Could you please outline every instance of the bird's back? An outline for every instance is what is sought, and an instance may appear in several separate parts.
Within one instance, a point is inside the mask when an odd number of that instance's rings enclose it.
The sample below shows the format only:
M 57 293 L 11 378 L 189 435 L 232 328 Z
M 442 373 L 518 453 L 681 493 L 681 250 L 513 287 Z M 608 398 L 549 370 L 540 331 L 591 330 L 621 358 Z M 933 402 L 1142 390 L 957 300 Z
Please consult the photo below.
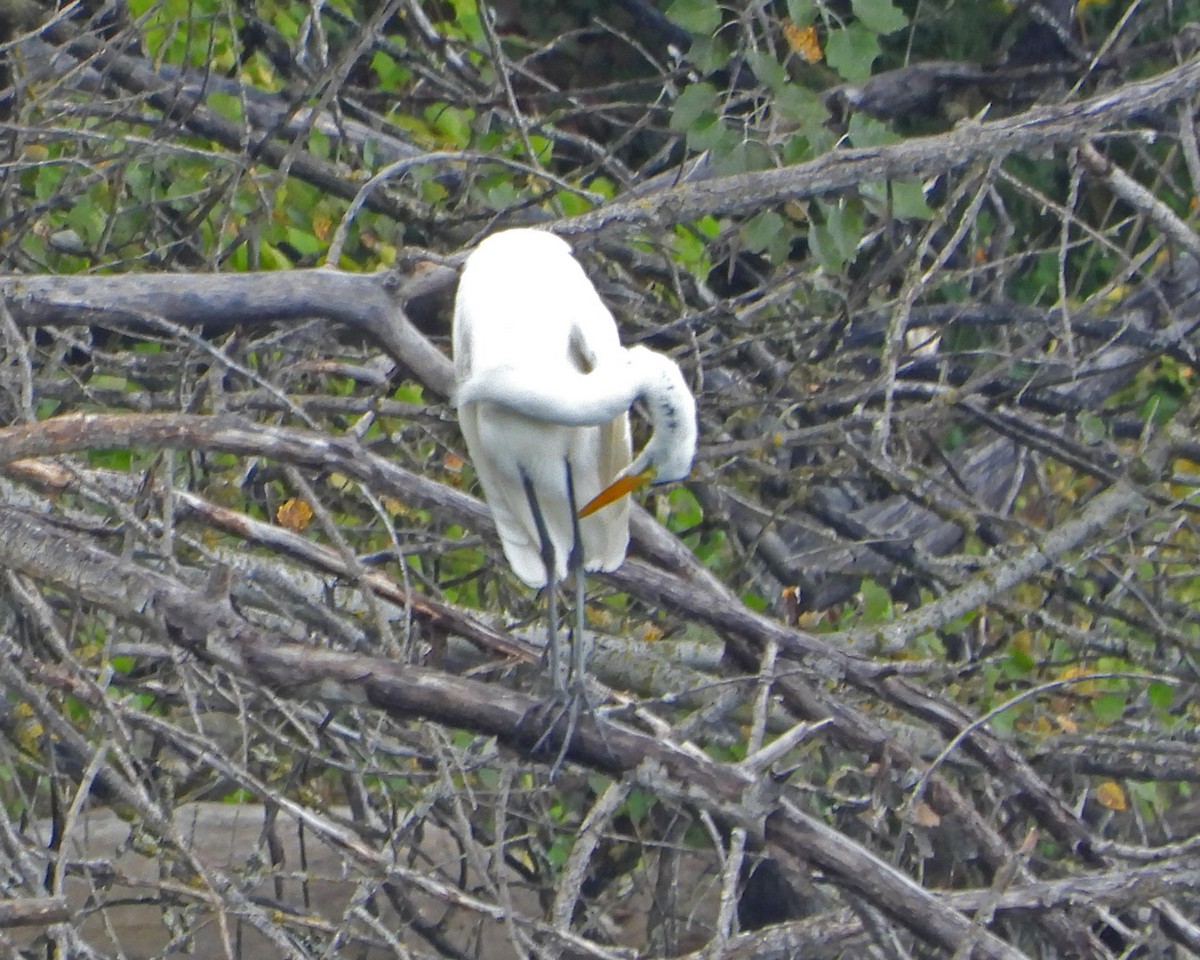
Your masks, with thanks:
M 500 367 L 534 378 L 546 378 L 566 364 L 586 373 L 602 358 L 622 350 L 614 320 L 564 241 L 540 230 L 510 230 L 486 238 L 469 257 L 461 276 L 455 310 L 453 339 L 456 379 L 459 386 Z M 544 586 L 546 578 L 537 532 L 523 484 L 523 476 L 530 480 L 556 550 L 555 579 L 565 579 L 567 554 L 572 543 L 572 506 L 566 499 L 566 460 L 571 461 L 577 508 L 595 496 L 630 463 L 631 452 L 628 416 L 624 414 L 601 426 L 565 426 L 520 414 L 496 402 L 464 403 L 459 410 L 460 425 L 509 562 L 519 577 L 531 586 Z M 613 570 L 623 561 L 628 541 L 628 502 L 621 502 L 579 521 L 587 570 Z

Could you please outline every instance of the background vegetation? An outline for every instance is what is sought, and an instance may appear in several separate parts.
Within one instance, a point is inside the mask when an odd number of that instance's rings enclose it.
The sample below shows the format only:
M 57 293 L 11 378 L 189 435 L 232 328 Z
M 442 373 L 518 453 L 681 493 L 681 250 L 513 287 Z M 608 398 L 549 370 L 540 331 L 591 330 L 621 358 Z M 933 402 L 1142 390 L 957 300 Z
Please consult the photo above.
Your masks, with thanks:
M 794 0 L 722 5 L 710 0 L 539 3 L 167 0 L 64 4 L 0 2 L 0 262 L 0 491 L 0 941 L 31 956 L 774 957 L 1187 957 L 1200 955 L 1200 781 L 1196 341 L 1200 310 L 1197 0 Z M 540 602 L 504 565 L 454 421 L 446 336 L 457 266 L 478 237 L 520 223 L 567 235 L 632 343 L 644 342 L 679 359 L 699 399 L 702 444 L 693 478 L 644 502 L 627 566 L 588 584 L 597 702 L 551 778 L 558 740 L 543 744 Z

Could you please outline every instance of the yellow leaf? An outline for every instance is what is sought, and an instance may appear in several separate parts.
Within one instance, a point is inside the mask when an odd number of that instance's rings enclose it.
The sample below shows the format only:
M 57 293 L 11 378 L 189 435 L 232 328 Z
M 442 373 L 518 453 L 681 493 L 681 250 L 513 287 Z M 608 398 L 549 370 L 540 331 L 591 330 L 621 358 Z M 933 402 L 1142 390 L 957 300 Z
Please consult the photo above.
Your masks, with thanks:
M 1016 651 L 1023 654 L 1030 655 L 1032 651 L 1032 631 L 1024 629 L 1013 634 L 1009 641 L 1011 647 Z
M 1061 731 L 1070 735 L 1078 734 L 1078 724 L 1071 718 L 1064 714 L 1056 714 L 1055 721 Z
M 401 501 L 395 498 L 387 496 L 382 496 L 381 502 L 385 509 L 392 518 L 400 517 L 410 513 L 409 507 Z
M 790 48 L 808 63 L 815 63 L 821 60 L 823 55 L 815 26 L 799 27 L 789 21 L 785 21 L 782 27 L 784 36 Z
M 277 510 L 276 519 L 280 525 L 290 530 L 298 532 L 303 531 L 311 522 L 313 515 L 312 509 L 305 501 L 292 498 L 284 502 Z
M 1115 811 L 1123 811 L 1127 809 L 1127 802 L 1122 788 L 1116 783 L 1112 781 L 1105 781 L 1098 786 L 1095 792 L 1098 802 L 1107 809 Z
M 941 817 L 934 809 L 924 802 L 918 803 L 913 811 L 912 818 L 913 822 L 920 826 L 930 828 L 939 826 L 941 823 Z
M 1095 671 L 1078 665 L 1072 665 L 1061 670 L 1059 674 L 1059 680 L 1075 681 L 1079 678 L 1090 676 Z M 1097 692 L 1096 682 L 1085 680 L 1081 682 L 1074 682 L 1069 689 L 1082 696 L 1094 696 Z
M 585 606 L 584 610 L 586 622 L 591 625 L 602 628 L 607 628 L 612 626 L 614 617 L 608 609 L 589 606 Z

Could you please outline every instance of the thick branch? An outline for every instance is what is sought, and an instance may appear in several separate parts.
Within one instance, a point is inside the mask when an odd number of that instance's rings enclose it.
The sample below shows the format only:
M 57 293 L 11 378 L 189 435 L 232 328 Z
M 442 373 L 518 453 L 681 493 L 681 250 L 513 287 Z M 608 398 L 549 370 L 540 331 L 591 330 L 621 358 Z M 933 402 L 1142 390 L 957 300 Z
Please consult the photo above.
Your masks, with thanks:
M 1065 145 L 1118 128 L 1138 113 L 1194 97 L 1200 90 L 1200 57 L 1150 79 L 1133 83 L 1080 102 L 1036 108 L 1012 117 L 990 122 L 962 121 L 949 133 L 919 138 L 884 147 L 833 151 L 806 163 L 688 183 L 628 202 L 617 202 L 559 223 L 554 231 L 568 235 L 587 233 L 622 224 L 633 227 L 684 222 L 706 216 L 746 214 L 792 201 L 834 193 L 867 183 L 891 180 L 923 180 L 958 167 L 1019 152 L 1034 152 Z
M 379 344 L 430 388 L 447 397 L 452 389 L 451 362 L 411 324 L 405 314 L 399 285 L 388 273 L 360 274 L 320 268 L 277 272 L 213 274 L 136 274 L 109 276 L 0 276 L 0 294 L 17 324 L 32 327 L 119 321 L 137 326 L 151 324 L 156 317 L 189 329 L 224 330 L 267 323 L 292 323 L 315 317 L 342 323 L 375 339 Z

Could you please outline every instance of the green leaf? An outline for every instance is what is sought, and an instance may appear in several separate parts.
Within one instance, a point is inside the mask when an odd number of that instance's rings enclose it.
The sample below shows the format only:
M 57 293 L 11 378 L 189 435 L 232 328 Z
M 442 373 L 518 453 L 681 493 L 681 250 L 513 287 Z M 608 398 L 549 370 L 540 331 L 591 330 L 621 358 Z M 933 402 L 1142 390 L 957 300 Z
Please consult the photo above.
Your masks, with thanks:
M 721 12 L 715 0 L 673 0 L 666 12 L 668 18 L 691 33 L 705 36 L 713 34 L 721 24 Z
M 863 600 L 865 617 L 868 623 L 876 623 L 894 620 L 894 609 L 890 595 L 886 589 L 871 580 L 864 579 L 861 584 L 860 590 Z
M 857 246 L 862 237 L 863 231 L 861 216 L 856 210 L 836 204 L 818 202 L 817 207 L 824 213 L 825 224 L 814 223 L 809 232 L 809 244 L 823 268 L 832 273 L 837 273 L 857 257 Z
M 718 95 L 715 87 L 707 83 L 696 83 L 688 86 L 678 96 L 673 107 L 669 125 L 672 130 L 687 131 L 702 117 L 706 115 L 715 119 L 715 108 Z
M 406 85 L 411 78 L 411 71 L 397 63 L 393 58 L 383 51 L 376 51 L 371 60 L 371 67 L 379 79 L 378 90 L 389 92 L 396 92 Z
M 292 268 L 291 260 L 275 245 L 265 242 L 260 244 L 259 253 L 260 268 L 264 270 L 288 270 Z
M 746 591 L 741 598 L 744 604 L 756 612 L 762 612 L 768 609 L 769 605 L 766 599 L 760 595 L 752 591 Z
M 1147 693 L 1150 702 L 1158 711 L 1166 711 L 1170 709 L 1174 700 L 1174 688 L 1169 684 L 1158 681 L 1150 683 Z
M 1104 722 L 1111 723 L 1118 721 L 1123 717 L 1127 703 L 1125 695 L 1117 693 L 1108 693 L 1095 698 L 1092 703 L 1092 708 L 1097 718 Z
M 99 468 L 122 472 L 126 472 L 131 469 L 133 458 L 132 451 L 125 449 L 115 450 L 93 450 L 88 452 L 87 459 L 90 465 Z
M 573 191 L 565 190 L 559 190 L 555 196 L 565 216 L 579 215 L 592 209 L 592 203 L 585 197 Z
M 715 149 L 716 171 L 723 176 L 755 170 L 767 169 L 776 165 L 774 154 L 762 143 L 744 138 L 722 123 L 719 133 L 710 129 L 709 136 L 713 138 L 713 145 Z
M 698 36 L 693 41 L 688 51 L 688 58 L 701 74 L 711 74 L 723 68 L 729 63 L 731 52 L 728 45 L 718 36 Z
M 603 176 L 597 176 L 588 181 L 587 185 L 587 189 L 593 193 L 597 193 L 608 199 L 614 198 L 617 193 L 617 188 L 614 182 L 608 178 Z
M 857 17 L 868 28 L 878 34 L 887 34 L 908 26 L 908 21 L 904 14 L 889 0 L 852 0 L 852 6 Z
M 209 94 L 208 104 L 216 113 L 225 118 L 234 122 L 242 121 L 243 106 L 242 99 L 238 96 L 215 91 Z
M 126 377 L 113 374 L 97 374 L 90 378 L 87 385 L 92 389 L 97 390 L 119 390 L 123 391 L 129 389 L 130 383 Z
M 934 211 L 929 207 L 922 184 L 911 181 L 894 181 L 891 185 L 891 195 L 892 211 L 895 217 L 900 219 L 923 220 L 931 219 Z
M 712 264 L 708 252 L 708 246 L 700 232 L 681 224 L 675 227 L 671 244 L 675 261 L 697 277 L 706 277 L 711 270 Z
M 741 142 L 741 136 L 728 128 L 720 119 L 713 115 L 707 115 L 694 123 L 687 131 L 687 144 L 694 151 L 712 150 L 717 159 L 725 156 Z
M 700 523 L 703 519 L 703 511 L 698 501 L 692 493 L 685 487 L 680 486 L 671 491 L 668 495 L 668 500 L 671 509 L 670 528 L 673 532 L 681 533 Z
M 850 119 L 847 130 L 851 143 L 856 147 L 865 148 L 891 144 L 900 142 L 900 137 L 885 124 L 863 113 L 855 113 Z
M 481 44 L 485 41 L 485 37 L 480 19 L 477 3 L 473 0 L 450 0 L 455 10 L 455 22 L 461 29 L 466 38 L 474 43 Z
M 565 865 L 573 844 L 573 836 L 561 835 L 546 849 L 546 859 L 553 867 L 560 868 Z
M 874 62 L 881 52 L 875 32 L 868 29 L 860 23 L 854 22 L 843 28 L 831 32 L 826 45 L 825 55 L 826 63 L 848 82 L 855 83 L 865 82 L 870 76 Z
M 1107 435 L 1107 425 L 1104 419 L 1093 414 L 1081 414 L 1077 420 L 1083 442 L 1089 445 L 1099 444 Z
M 887 183 L 873 182 L 860 185 L 859 192 L 864 198 L 867 208 L 878 215 L 888 214 L 899 219 L 926 220 L 932 218 L 933 212 L 927 203 L 921 184 L 909 181 L 896 181 Z
M 759 50 L 752 50 L 747 53 L 746 60 L 756 78 L 773 92 L 777 93 L 787 85 L 788 81 L 787 72 L 783 65 L 772 55 Z
M 425 117 L 430 126 L 453 145 L 461 149 L 469 145 L 471 138 L 471 125 L 474 115 L 472 111 L 458 108 L 439 102 L 428 107 L 425 112 Z
M 477 772 L 480 784 L 485 790 L 497 790 L 500 782 L 499 772 L 496 768 L 485 767 L 479 769 Z
M 646 814 L 656 801 L 653 795 L 634 787 L 629 792 L 624 804 L 625 811 L 635 824 L 641 823 L 644 819 Z
M 1007 709 L 995 715 L 989 721 L 992 732 L 998 736 L 1005 737 L 1011 736 L 1015 723 L 1018 718 L 1018 711 L 1011 709 Z
M 1028 673 L 1033 670 L 1036 665 L 1036 661 L 1029 651 L 1016 646 L 1010 646 L 1008 651 L 1010 664 L 1015 668 L 1018 674 L 1023 675 Z
M 393 394 L 393 399 L 397 401 L 416 404 L 420 404 L 425 402 L 423 395 L 423 387 L 420 383 L 404 382 L 397 387 Z
M 747 249 L 754 252 L 767 251 L 772 261 L 779 262 L 785 258 L 790 244 L 791 231 L 788 227 L 787 221 L 779 214 L 772 210 L 764 210 L 745 223 L 742 228 L 742 239 Z
M 787 0 L 787 9 L 790 20 L 798 26 L 804 26 L 810 23 L 815 19 L 817 11 L 816 4 L 811 0 Z
M 77 199 L 75 205 L 71 208 L 66 217 L 66 224 L 75 231 L 86 246 L 91 247 L 100 241 L 103 235 L 106 224 L 106 218 L 103 211 L 99 209 L 91 199 L 85 196 Z
M 308 137 L 308 149 L 314 156 L 320 159 L 327 159 L 330 157 L 332 144 L 329 136 L 323 132 L 315 128 L 309 128 Z
M 288 227 L 286 231 L 288 242 L 303 256 L 315 255 L 323 250 L 325 245 L 322 241 L 311 233 L 294 227 Z
M 782 115 L 798 124 L 803 130 L 816 132 L 828 118 L 828 111 L 815 92 L 798 84 L 790 83 L 775 92 L 775 107 Z
M 46 200 L 54 194 L 65 172 L 65 167 L 54 165 L 46 165 L 38 168 L 35 180 L 34 195 L 37 200 Z

